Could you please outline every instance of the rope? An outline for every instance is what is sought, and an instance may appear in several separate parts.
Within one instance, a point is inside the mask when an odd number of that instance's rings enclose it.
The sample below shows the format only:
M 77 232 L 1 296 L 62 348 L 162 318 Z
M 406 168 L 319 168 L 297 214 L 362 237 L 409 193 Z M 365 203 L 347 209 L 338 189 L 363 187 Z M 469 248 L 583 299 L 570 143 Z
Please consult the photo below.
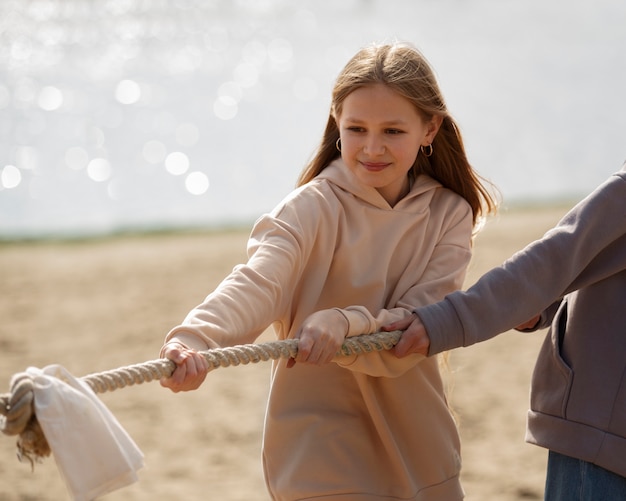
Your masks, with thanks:
M 32 464 L 50 455 L 50 448 L 38 422 L 34 410 L 33 381 L 28 373 L 18 373 L 11 378 L 10 393 L 0 395 L 0 430 L 7 435 L 18 435 L 17 447 L 19 459 L 25 458 Z M 208 350 L 201 352 L 209 364 L 209 371 L 222 367 L 226 367 L 284 358 L 293 358 L 297 355 L 298 339 L 288 339 L 256 344 L 249 344 Z M 176 367 L 175 363 L 167 359 L 158 359 L 146 362 L 88 375 L 81 378 L 95 393 L 102 393 L 171 376 Z M 399 340 L 402 331 L 382 332 L 346 338 L 337 356 L 355 355 L 391 349 Z

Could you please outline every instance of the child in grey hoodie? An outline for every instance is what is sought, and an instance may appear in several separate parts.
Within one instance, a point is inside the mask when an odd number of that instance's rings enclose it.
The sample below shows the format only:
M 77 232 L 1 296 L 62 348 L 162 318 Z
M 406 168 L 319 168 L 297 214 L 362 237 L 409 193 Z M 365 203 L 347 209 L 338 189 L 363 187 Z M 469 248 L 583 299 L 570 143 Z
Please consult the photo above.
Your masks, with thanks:
M 545 499 L 552 501 L 593 500 L 626 500 L 626 164 L 571 210 L 554 228 L 481 278 L 467 291 L 454 292 L 438 303 L 418 308 L 406 319 L 386 326 L 385 330 L 407 329 L 394 349 L 399 358 L 415 352 L 430 355 L 483 341 L 510 329 L 531 330 L 550 327 L 534 371 L 526 437 L 526 441 L 549 449 Z

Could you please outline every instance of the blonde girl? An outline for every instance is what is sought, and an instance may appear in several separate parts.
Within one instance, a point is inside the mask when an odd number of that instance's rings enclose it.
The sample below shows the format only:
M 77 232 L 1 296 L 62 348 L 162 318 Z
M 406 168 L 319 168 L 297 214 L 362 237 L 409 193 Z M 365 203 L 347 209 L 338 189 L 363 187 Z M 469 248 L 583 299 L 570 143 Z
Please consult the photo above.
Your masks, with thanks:
M 471 252 L 472 233 L 480 216 L 494 208 L 494 202 L 468 162 L 458 128 L 449 115 L 432 71 L 424 57 L 412 46 L 400 43 L 363 48 L 350 60 L 336 81 L 327 126 L 317 153 L 301 174 L 297 189 L 255 223 L 248 244 L 248 262 L 237 266 L 180 324 L 168 333 L 161 354 L 178 364 L 173 376 L 161 382 L 173 391 L 196 390 L 206 377 L 207 365 L 199 350 L 253 342 L 271 324 L 278 339 L 299 338 L 297 358 L 273 363 L 263 442 L 263 462 L 269 495 L 275 500 L 456 500 L 464 498 L 459 479 L 461 465 L 458 432 L 447 405 L 437 361 L 416 354 L 400 359 L 387 351 L 335 358 L 345 337 L 374 332 L 461 287 Z

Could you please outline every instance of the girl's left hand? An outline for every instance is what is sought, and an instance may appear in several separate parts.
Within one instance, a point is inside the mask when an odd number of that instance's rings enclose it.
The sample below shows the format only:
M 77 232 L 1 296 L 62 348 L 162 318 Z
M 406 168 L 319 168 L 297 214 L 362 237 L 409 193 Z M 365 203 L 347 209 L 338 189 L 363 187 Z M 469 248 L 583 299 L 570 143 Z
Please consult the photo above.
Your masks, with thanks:
M 177 366 L 171 376 L 160 380 L 160 384 L 174 392 L 195 390 L 201 385 L 207 375 L 208 367 L 208 363 L 203 355 L 176 342 L 168 342 L 162 349 L 161 356 L 173 361 Z
M 320 365 L 330 362 L 340 349 L 348 332 L 349 324 L 343 314 L 336 309 L 320 310 L 307 317 L 294 337 L 299 340 L 297 354 L 295 359 L 289 359 L 286 366 L 291 367 L 297 362 Z

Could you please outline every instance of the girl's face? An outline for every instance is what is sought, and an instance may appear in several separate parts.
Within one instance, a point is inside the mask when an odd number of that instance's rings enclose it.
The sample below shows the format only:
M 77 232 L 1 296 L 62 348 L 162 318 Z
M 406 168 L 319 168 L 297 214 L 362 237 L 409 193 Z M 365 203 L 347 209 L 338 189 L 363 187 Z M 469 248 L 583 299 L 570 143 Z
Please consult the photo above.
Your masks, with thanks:
M 337 119 L 341 140 L 341 156 L 347 166 L 363 184 L 376 188 L 392 207 L 409 192 L 408 173 L 420 152 L 420 147 L 431 144 L 442 121 L 441 117 L 435 116 L 431 122 L 425 123 L 411 102 L 383 84 L 375 84 L 359 88 L 348 95 L 343 102 L 341 115 Z

